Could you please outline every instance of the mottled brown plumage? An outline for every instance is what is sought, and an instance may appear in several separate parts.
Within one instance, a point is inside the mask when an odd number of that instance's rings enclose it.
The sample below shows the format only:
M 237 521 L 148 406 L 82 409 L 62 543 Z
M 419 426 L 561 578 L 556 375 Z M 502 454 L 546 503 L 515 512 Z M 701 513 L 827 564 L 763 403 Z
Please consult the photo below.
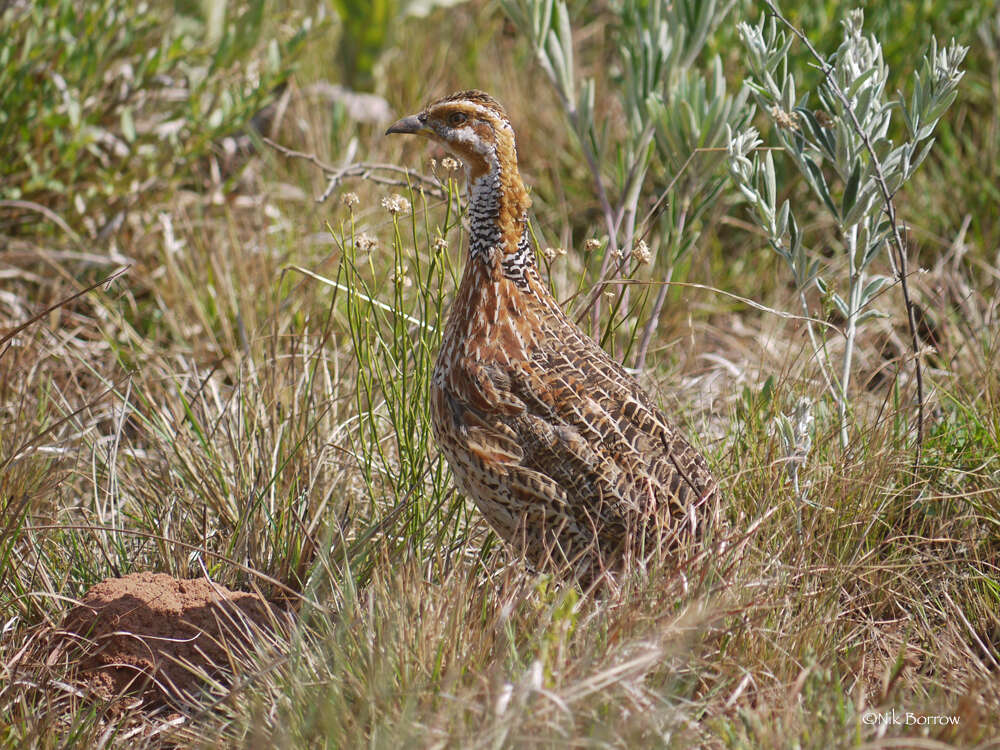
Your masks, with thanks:
M 709 522 L 716 499 L 716 484 L 703 457 L 671 426 L 634 379 L 563 313 L 539 275 L 528 240 L 527 213 L 531 201 L 520 179 L 513 130 L 501 105 L 484 92 L 463 91 L 444 98 L 393 125 L 387 132 L 422 134 L 441 144 L 465 164 L 469 185 L 470 245 L 461 283 L 446 326 L 430 392 L 434 434 L 461 491 L 473 500 L 496 531 L 536 567 L 572 572 L 588 580 L 605 570 L 617 570 L 658 553 L 675 553 L 684 540 L 696 537 Z

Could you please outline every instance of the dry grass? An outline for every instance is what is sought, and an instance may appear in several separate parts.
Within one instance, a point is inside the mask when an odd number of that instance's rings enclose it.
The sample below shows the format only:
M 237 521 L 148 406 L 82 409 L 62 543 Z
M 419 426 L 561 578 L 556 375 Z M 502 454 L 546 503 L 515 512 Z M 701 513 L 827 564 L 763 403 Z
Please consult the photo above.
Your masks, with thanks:
M 252 156 L 229 194 L 212 176 L 149 213 L 131 214 L 109 247 L 83 249 L 56 234 L 5 240 L 0 320 L 9 331 L 52 304 L 54 308 L 0 345 L 0 741 L 14 747 L 300 747 L 988 747 L 1000 733 L 1000 337 L 997 332 L 998 259 L 972 236 L 945 236 L 913 283 L 938 352 L 928 358 L 931 395 L 923 464 L 912 467 L 912 391 L 900 310 L 861 342 L 854 434 L 846 453 L 837 448 L 837 425 L 800 323 L 749 307 L 713 287 L 786 311 L 796 306 L 770 254 L 730 221 L 720 222 L 681 278 L 710 288 L 678 286 L 659 325 L 644 381 L 707 454 L 725 487 L 728 547 L 679 570 L 638 571 L 617 597 L 594 597 L 528 572 L 508 555 L 468 503 L 457 496 L 427 431 L 425 389 L 439 324 L 461 262 L 462 232 L 454 204 L 365 181 L 352 182 L 361 204 L 314 203 L 326 182 L 311 165 L 265 150 Z M 256 655 L 234 654 L 234 685 L 207 684 L 202 703 L 153 713 L 92 703 L 73 686 L 73 663 L 45 659 L 68 602 L 105 577 L 146 569 L 213 579 L 295 604 L 300 624 L 291 638 L 263 640 Z M 406 112 L 428 95 L 474 83 L 504 99 L 522 135 L 521 154 L 544 244 L 579 246 L 594 217 L 589 185 L 553 103 L 546 102 L 497 14 L 474 3 L 457 11 L 451 55 L 432 45 L 417 67 L 390 55 L 383 76 L 393 106 Z M 423 147 L 379 139 L 377 127 L 339 121 L 304 93 L 310 76 L 323 77 L 307 64 L 293 83 L 277 140 L 336 164 L 354 140 L 363 159 L 430 168 Z M 798 476 L 814 505 L 803 507 L 803 536 L 794 533 L 797 507 L 773 420 L 803 396 L 817 402 L 813 450 Z M 572 251 L 550 270 L 560 298 L 572 297 L 588 271 Z M 868 723 L 868 711 L 959 717 L 956 726 Z M 415 212 L 394 222 L 379 200 L 395 191 L 411 196 Z M 127 272 L 64 304 L 55 304 L 117 271 L 127 258 Z M 365 232 L 379 240 L 368 253 L 355 251 L 349 239 Z M 338 291 L 289 267 L 295 265 L 337 281 Z M 434 18 L 414 24 L 415 40 L 432 35 Z

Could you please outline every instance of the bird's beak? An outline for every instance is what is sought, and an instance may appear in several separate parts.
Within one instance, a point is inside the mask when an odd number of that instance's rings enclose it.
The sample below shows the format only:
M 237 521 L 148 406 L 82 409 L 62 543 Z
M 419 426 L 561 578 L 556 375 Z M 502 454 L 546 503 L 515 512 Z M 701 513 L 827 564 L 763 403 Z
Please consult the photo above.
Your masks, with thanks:
M 428 135 L 432 132 L 430 128 L 426 127 L 417 115 L 412 115 L 399 120 L 386 131 L 386 135 L 395 133 Z

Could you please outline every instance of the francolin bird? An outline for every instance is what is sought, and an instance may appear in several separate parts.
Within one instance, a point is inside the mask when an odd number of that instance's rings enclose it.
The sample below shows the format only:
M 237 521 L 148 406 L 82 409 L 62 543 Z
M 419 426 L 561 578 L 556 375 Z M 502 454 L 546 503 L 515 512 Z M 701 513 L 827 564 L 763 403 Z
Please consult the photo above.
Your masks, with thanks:
M 675 554 L 684 541 L 696 538 L 710 522 L 718 489 L 704 458 L 673 428 L 634 379 L 565 315 L 540 277 L 529 240 L 527 212 L 531 201 L 519 175 L 514 132 L 503 108 L 491 95 L 475 90 L 452 94 L 393 124 L 386 133 L 420 134 L 439 144 L 464 163 L 468 184 L 469 248 L 461 282 L 447 322 L 430 389 L 434 435 L 453 472 L 458 489 L 473 500 L 494 529 L 534 567 L 576 577 L 586 584 L 607 572 L 620 572 L 659 553 Z

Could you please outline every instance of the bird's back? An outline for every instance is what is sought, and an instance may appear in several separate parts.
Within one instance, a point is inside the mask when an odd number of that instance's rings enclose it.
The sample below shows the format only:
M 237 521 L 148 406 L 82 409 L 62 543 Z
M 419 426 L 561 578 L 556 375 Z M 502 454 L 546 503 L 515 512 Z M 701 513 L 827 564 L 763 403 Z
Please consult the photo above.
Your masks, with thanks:
M 668 422 L 631 375 L 565 316 L 534 272 L 526 291 L 502 279 L 495 287 L 474 279 L 462 285 L 445 335 L 432 393 L 435 433 L 462 490 L 473 499 L 497 531 L 539 567 L 569 566 L 590 576 L 596 569 L 620 567 L 621 562 L 676 548 L 681 539 L 697 536 L 714 504 L 716 487 L 705 460 Z M 489 298 L 476 291 L 488 288 Z

